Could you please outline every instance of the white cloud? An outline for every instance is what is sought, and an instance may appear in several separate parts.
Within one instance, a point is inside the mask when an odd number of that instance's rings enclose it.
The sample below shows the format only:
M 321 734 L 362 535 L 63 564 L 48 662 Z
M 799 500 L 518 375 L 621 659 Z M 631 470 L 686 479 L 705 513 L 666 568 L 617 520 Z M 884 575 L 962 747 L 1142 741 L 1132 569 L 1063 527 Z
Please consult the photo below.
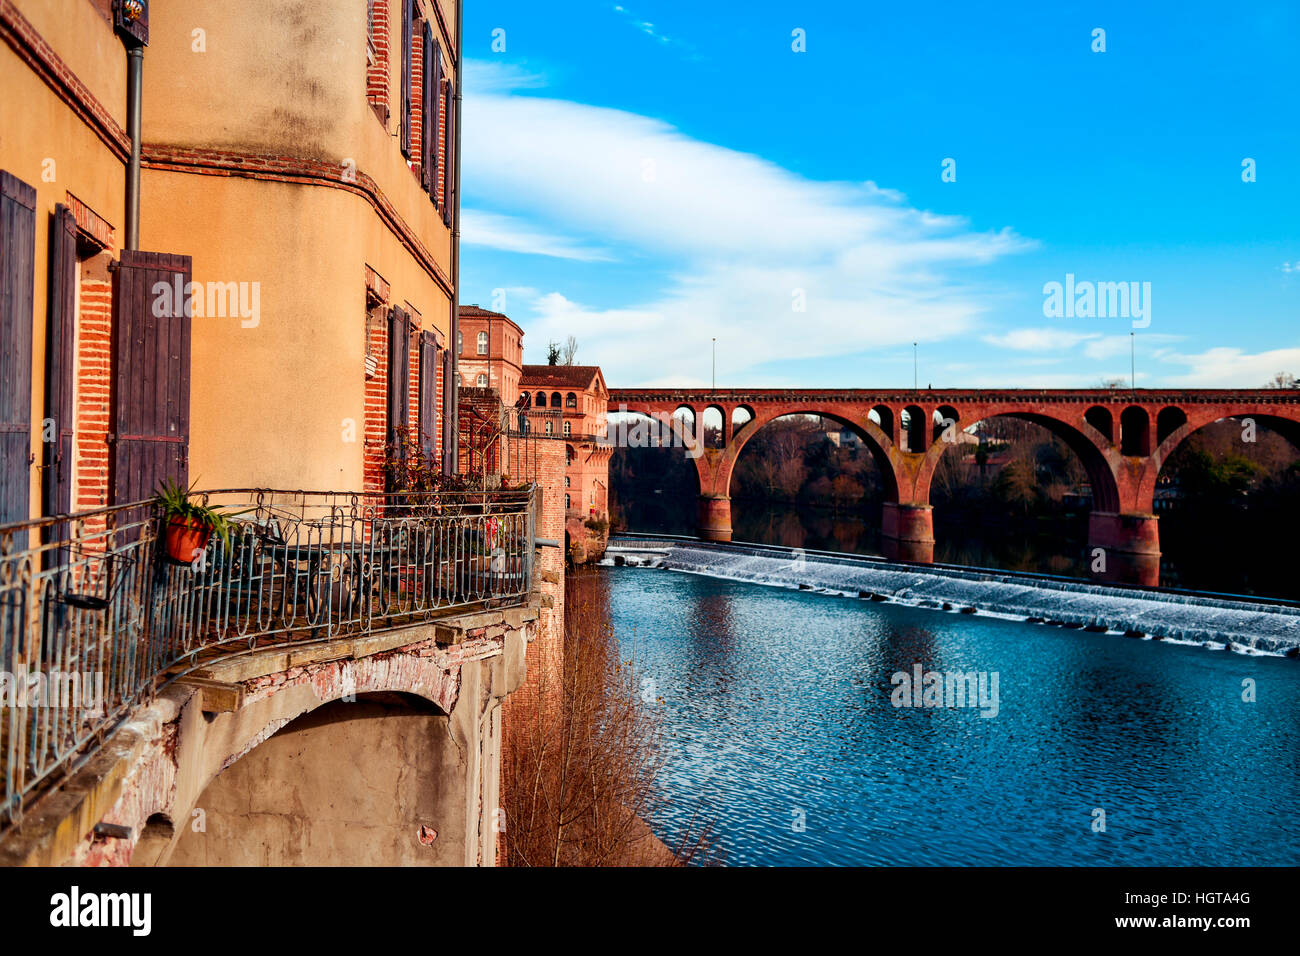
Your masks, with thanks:
M 1101 338 L 1100 333 L 1083 333 L 1050 328 L 1021 328 L 999 335 L 987 335 L 982 338 L 990 344 L 1020 351 L 1054 351 L 1072 348 L 1083 341 Z
M 556 254 L 598 246 L 623 260 L 640 258 L 663 275 L 663 291 L 610 309 L 581 304 L 556 291 L 534 303 L 535 316 L 517 315 L 536 341 L 578 335 L 588 359 L 605 365 L 607 379 L 634 384 L 657 380 L 668 368 L 683 381 L 708 370 L 710 337 L 718 336 L 719 368 L 736 372 L 785 359 L 853 354 L 914 341 L 931 342 L 977 331 L 991 294 L 957 272 L 1033 246 L 1010 229 L 976 233 L 961 219 L 907 206 L 903 195 L 872 183 L 811 181 L 757 156 L 693 139 L 663 121 L 626 112 L 532 95 L 506 95 L 511 76 L 481 82 L 464 112 L 464 160 L 469 198 L 509 214 L 512 229 L 500 229 L 503 240 Z M 526 223 L 545 223 L 531 232 L 547 239 L 528 244 L 518 237 Z M 806 312 L 794 310 L 800 293 L 806 300 Z M 557 237 L 584 236 L 588 246 Z
M 1172 377 L 1173 384 L 1191 387 L 1263 387 L 1277 372 L 1285 371 L 1300 375 L 1300 347 L 1284 348 L 1249 354 L 1238 348 L 1218 347 L 1194 354 L 1172 354 L 1165 357 L 1166 361 L 1186 366 L 1187 373 Z
M 464 207 L 462 211 L 462 241 L 468 245 L 480 245 L 508 251 L 584 261 L 610 261 L 613 257 L 599 249 L 585 247 L 577 241 L 568 237 L 553 235 L 540 230 L 530 224 L 509 216 Z

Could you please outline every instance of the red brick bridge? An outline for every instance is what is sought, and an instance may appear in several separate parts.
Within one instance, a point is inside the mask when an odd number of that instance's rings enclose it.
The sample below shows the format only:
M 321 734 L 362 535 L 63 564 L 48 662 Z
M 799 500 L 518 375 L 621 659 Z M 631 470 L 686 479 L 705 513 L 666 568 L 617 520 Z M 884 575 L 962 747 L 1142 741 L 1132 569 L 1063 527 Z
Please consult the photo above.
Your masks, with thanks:
M 1079 457 L 1091 483 L 1094 510 L 1090 517 L 1089 546 L 1107 551 L 1108 576 L 1148 584 L 1158 584 L 1160 546 L 1153 497 L 1162 465 L 1186 438 L 1205 425 L 1227 418 L 1250 419 L 1281 433 L 1300 448 L 1300 391 L 1281 389 L 1219 390 L 1159 389 L 1028 390 L 907 390 L 741 389 L 713 390 L 630 388 L 610 390 L 609 413 L 631 412 L 660 418 L 690 411 L 694 427 L 678 431 L 692 450 L 699 477 L 699 534 L 708 540 L 731 540 L 730 485 L 735 463 L 749 439 L 774 419 L 795 414 L 816 415 L 837 421 L 861 437 L 881 472 L 886 494 L 882 530 L 888 554 L 905 560 L 932 562 L 934 547 L 930 484 L 942 454 L 957 441 L 957 434 L 975 423 L 1002 416 L 1034 422 L 1061 438 Z M 706 441 L 707 430 L 720 424 L 720 436 Z

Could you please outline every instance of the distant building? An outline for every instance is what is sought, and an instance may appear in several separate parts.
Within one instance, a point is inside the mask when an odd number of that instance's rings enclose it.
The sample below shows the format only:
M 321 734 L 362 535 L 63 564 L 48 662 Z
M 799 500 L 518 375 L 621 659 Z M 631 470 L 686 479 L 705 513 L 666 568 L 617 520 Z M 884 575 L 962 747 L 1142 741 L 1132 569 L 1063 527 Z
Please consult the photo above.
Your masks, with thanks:
M 566 440 L 565 500 L 567 532 L 573 541 L 586 541 L 591 537 L 583 525 L 587 519 L 608 520 L 608 466 L 612 448 L 597 441 L 605 435 L 608 391 L 599 366 L 528 365 L 523 367 L 520 389 L 528 392 L 534 409 L 562 409 L 561 434 Z M 553 428 L 552 421 L 547 419 L 544 427 Z
M 469 388 L 495 388 L 503 404 L 514 405 L 519 396 L 524 332 L 521 327 L 503 313 L 487 310 L 475 305 L 466 305 L 459 309 L 459 328 L 456 349 L 462 385 Z

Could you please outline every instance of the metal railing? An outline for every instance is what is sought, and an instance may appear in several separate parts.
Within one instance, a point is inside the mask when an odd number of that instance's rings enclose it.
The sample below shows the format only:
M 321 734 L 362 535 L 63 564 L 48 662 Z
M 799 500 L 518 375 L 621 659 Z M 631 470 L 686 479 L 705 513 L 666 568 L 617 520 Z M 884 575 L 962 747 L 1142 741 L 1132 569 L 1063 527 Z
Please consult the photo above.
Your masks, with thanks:
M 0 526 L 0 829 L 16 823 L 32 797 L 55 778 L 82 766 L 133 707 L 192 670 L 270 643 L 313 642 L 418 624 L 459 608 L 518 605 L 531 591 L 535 545 L 535 487 L 515 491 L 364 494 L 239 489 L 207 492 L 193 497 L 234 517 L 229 544 L 215 534 L 188 564 L 173 558 L 161 516 L 151 504 L 137 504 Z

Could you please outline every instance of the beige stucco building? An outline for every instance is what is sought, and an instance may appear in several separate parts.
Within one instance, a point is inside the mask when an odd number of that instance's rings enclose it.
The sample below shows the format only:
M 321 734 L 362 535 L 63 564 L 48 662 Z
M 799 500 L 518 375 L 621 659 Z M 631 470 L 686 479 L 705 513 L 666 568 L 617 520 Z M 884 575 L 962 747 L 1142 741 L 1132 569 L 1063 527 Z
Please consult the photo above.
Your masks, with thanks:
M 7 491 L 0 521 L 130 500 L 170 472 L 206 487 L 373 488 L 381 479 L 384 445 L 397 425 L 419 430 L 433 455 L 451 443 L 441 415 L 453 369 L 456 197 L 457 11 L 453 0 L 153 0 L 133 22 L 125 0 L 16 0 L 0 4 L 0 164 L 6 225 L 0 237 L 7 363 L 0 379 L 0 466 Z M 141 62 L 138 248 L 165 258 L 130 255 L 131 84 L 128 52 L 133 32 L 147 35 Z

